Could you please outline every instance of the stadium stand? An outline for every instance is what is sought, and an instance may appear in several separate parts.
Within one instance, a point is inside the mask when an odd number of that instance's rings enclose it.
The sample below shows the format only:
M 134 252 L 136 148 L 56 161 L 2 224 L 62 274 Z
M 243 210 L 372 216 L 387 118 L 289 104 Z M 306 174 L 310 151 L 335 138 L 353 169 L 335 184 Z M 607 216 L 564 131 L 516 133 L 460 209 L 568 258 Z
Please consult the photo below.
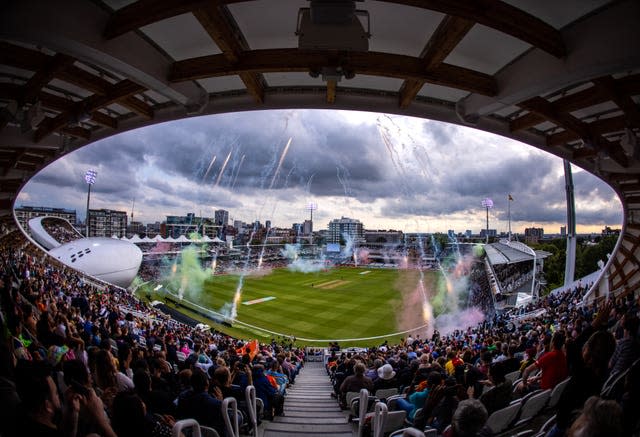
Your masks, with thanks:
M 79 437 L 93 432 L 104 435 L 167 435 L 178 420 L 178 428 L 194 425 L 185 419 L 199 418 L 201 435 L 221 435 L 256 434 L 258 422 L 266 436 L 292 432 L 304 424 L 307 435 L 322 434 L 330 427 L 339 435 L 380 433 L 386 434 L 409 424 L 431 434 L 455 435 L 456 415 L 474 413 L 483 420 L 481 431 L 490 434 L 497 430 L 520 431 L 546 423 L 554 413 L 554 420 L 545 426 L 555 435 L 564 435 L 573 425 L 568 409 L 580 409 L 591 396 L 600 396 L 620 406 L 619 422 L 614 423 L 629 436 L 639 427 L 633 406 L 637 404 L 637 339 L 639 299 L 629 295 L 622 299 L 584 303 L 582 299 L 589 287 L 582 286 L 547 296 L 521 310 L 514 309 L 498 313 L 478 326 L 464 327 L 446 335 L 435 332 L 429 338 L 416 335 L 400 344 L 342 351 L 333 343 L 324 365 L 315 360 L 307 377 L 297 377 L 304 365 L 304 350 L 275 342 L 252 349 L 246 342 L 213 330 L 197 329 L 197 322 L 164 305 L 150 307 L 126 291 L 90 280 L 50 259 L 9 226 L 4 226 L 0 240 L 2 269 L 2 328 L 9 336 L 2 346 L 2 386 L 3 416 L 1 434 L 9 437 L 27 432 L 50 436 L 73 432 Z M 543 368 L 551 336 L 564 336 L 566 344 L 557 351 L 566 358 L 570 378 L 561 378 L 519 399 L 516 390 L 509 394 L 513 403 L 496 411 L 493 385 L 509 386 L 525 367 L 530 367 L 531 383 L 538 379 L 534 366 Z M 354 374 L 362 375 L 380 396 L 368 395 L 366 405 L 354 407 L 362 418 L 349 425 L 339 406 L 352 406 L 319 396 L 338 393 L 357 378 Z M 390 425 L 390 418 L 402 417 L 399 400 L 419 392 L 420 403 L 410 418 Z M 237 413 L 228 417 L 223 402 L 232 406 L 237 402 Z M 323 383 L 318 373 L 323 367 L 331 376 Z M 259 402 L 248 400 L 245 393 L 255 393 Z M 477 400 L 476 404 L 462 404 L 468 398 Z M 280 379 L 280 393 L 272 384 Z

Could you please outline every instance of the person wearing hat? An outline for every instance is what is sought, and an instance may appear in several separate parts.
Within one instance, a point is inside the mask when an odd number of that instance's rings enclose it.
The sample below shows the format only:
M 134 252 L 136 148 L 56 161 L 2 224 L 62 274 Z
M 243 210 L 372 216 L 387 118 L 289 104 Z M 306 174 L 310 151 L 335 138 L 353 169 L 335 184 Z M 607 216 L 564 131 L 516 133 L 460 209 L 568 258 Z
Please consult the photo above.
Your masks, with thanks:
M 374 393 L 380 389 L 398 388 L 398 381 L 396 377 L 396 373 L 391 365 L 392 364 L 385 364 L 377 369 L 378 378 L 374 381 L 373 388 Z

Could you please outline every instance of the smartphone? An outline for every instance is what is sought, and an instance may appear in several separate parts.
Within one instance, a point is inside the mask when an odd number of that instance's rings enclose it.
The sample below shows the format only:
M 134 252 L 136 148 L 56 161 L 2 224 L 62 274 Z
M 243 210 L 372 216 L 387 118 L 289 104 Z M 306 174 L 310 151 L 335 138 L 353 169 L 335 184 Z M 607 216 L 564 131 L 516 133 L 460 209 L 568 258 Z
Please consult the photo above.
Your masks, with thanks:
M 70 382 L 71 387 L 76 393 L 86 397 L 89 395 L 89 391 L 86 387 L 75 380 L 72 379 Z

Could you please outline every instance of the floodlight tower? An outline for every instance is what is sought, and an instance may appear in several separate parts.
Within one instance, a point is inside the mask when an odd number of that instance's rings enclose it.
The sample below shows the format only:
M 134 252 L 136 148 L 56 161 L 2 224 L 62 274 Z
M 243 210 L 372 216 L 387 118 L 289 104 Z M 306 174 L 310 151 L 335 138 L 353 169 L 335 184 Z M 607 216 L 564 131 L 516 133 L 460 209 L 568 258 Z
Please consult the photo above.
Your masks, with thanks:
M 85 172 L 84 179 L 88 186 L 87 204 L 86 215 L 86 222 L 85 231 L 86 237 L 89 237 L 89 210 L 90 200 L 91 186 L 96 182 L 97 170 L 90 169 Z
M 486 242 L 488 245 L 489 239 L 489 209 L 493 207 L 494 205 L 492 199 L 488 198 L 486 198 L 482 200 L 482 205 L 486 210 Z

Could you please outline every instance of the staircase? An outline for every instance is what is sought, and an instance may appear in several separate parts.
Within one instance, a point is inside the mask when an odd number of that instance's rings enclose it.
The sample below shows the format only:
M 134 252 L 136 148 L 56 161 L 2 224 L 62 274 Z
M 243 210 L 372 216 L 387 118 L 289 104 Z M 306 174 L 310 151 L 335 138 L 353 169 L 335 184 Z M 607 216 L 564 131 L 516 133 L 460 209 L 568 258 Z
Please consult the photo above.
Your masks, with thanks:
M 263 436 L 268 437 L 282 436 L 286 437 L 309 436 L 338 437 L 351 437 L 353 428 L 346 416 L 340 409 L 337 400 L 331 396 L 332 390 L 331 383 L 322 362 L 308 362 L 295 380 L 295 384 L 288 388 L 284 406 L 285 416 L 275 417 L 273 422 L 265 422 Z

